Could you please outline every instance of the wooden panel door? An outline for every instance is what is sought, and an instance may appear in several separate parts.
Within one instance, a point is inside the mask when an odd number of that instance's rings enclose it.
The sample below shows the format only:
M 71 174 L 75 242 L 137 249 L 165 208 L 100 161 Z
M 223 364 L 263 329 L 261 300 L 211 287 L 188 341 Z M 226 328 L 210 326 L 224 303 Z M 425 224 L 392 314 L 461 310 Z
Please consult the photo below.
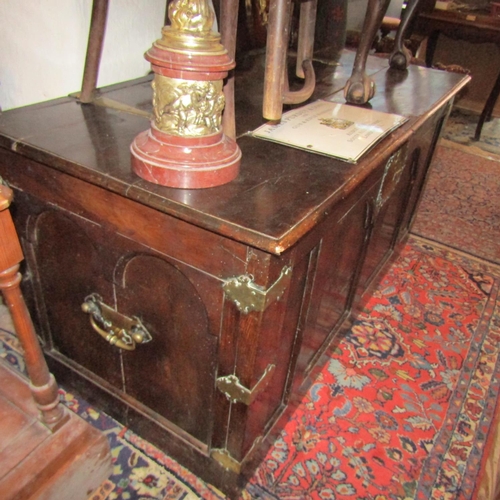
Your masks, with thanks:
M 297 362 L 296 384 L 300 384 L 315 365 L 321 355 L 331 342 L 350 310 L 354 292 L 368 243 L 370 225 L 370 208 L 377 193 L 378 181 L 370 187 L 364 185 L 337 208 L 338 213 L 323 230 L 323 237 L 311 254 L 308 273 L 311 293 L 307 299 L 308 305 L 302 318 L 303 328 L 300 351 Z
M 28 237 L 32 247 L 27 257 L 33 277 L 39 314 L 39 321 L 50 348 L 98 377 L 116 389 L 123 390 L 120 353 L 96 334 L 89 336 L 89 319 L 82 311 L 81 306 L 86 297 L 96 291 L 108 301 L 113 299 L 112 278 L 112 267 L 106 264 L 101 247 L 89 237 L 93 225 L 82 220 L 77 223 L 75 219 L 58 210 L 46 209 L 41 214 L 30 219 L 31 225 Z
M 218 340 L 216 316 L 224 298 L 220 280 L 180 263 L 106 229 L 100 225 L 60 210 L 47 208 L 31 220 L 29 236 L 32 245 L 30 268 L 36 270 L 35 285 L 37 298 L 49 345 L 53 352 L 87 377 L 198 447 L 207 450 L 211 440 Z M 92 327 L 89 315 L 82 311 L 82 305 L 91 296 L 97 296 L 102 303 L 128 318 L 138 318 L 152 338 L 149 342 L 136 345 L 135 350 L 125 350 L 109 343 Z M 209 296 L 210 313 L 203 300 Z
M 373 201 L 371 209 L 371 218 L 370 241 L 361 273 L 356 296 L 358 299 L 365 294 L 383 266 L 391 256 L 396 242 L 409 197 L 411 184 L 411 170 L 408 155 L 408 144 L 406 144 L 390 157 L 383 167 L 382 182 L 376 197 Z
M 124 263 L 118 273 L 116 282 L 117 310 L 128 315 L 138 314 L 153 339 L 149 342 L 138 346 L 135 350 L 122 352 L 125 393 L 132 397 L 203 443 L 210 443 L 214 385 L 216 369 L 217 339 L 210 331 L 207 310 L 195 287 L 177 267 L 162 258 L 149 255 L 134 255 Z

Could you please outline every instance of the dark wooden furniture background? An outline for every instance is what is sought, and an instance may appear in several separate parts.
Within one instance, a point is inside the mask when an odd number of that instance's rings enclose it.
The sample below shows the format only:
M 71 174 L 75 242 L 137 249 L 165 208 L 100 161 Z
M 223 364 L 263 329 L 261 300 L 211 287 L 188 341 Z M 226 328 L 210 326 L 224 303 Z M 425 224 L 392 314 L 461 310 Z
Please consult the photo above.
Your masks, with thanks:
M 439 37 L 442 34 L 456 40 L 463 40 L 473 43 L 494 43 L 500 46 L 500 19 L 496 17 L 464 12 L 434 10 L 430 12 L 421 13 L 418 20 L 416 30 L 419 33 L 428 37 L 426 53 L 426 67 L 432 67 L 433 60 Z M 494 107 L 500 93 L 500 60 L 491 60 L 491 64 L 499 67 L 498 75 L 479 118 L 475 133 L 475 140 L 479 140 L 484 122 L 490 119 Z
M 64 500 L 70 497 L 75 499 L 86 500 L 111 473 L 111 455 L 107 438 L 99 431 L 65 408 L 59 401 L 58 388 L 54 378 L 48 369 L 20 288 L 21 276 L 18 266 L 23 259 L 21 246 L 8 208 L 12 200 L 12 191 L 0 183 L 0 290 L 11 314 L 18 338 L 23 349 L 28 379 L 15 370 L 5 361 L 0 359 L 0 497 L 4 500 Z
M 469 81 L 465 76 L 412 66 L 406 73 L 387 69 L 386 59 L 370 58 L 368 68 L 379 90 L 371 105 L 374 109 L 406 115 L 410 120 L 377 145 L 356 165 L 252 138 L 247 132 L 260 124 L 263 60 L 255 56 L 242 61 L 236 76 L 237 129 L 243 156 L 240 177 L 227 185 L 205 190 L 176 190 L 147 183 L 130 172 L 129 144 L 138 132 L 147 128 L 151 97 L 150 83 L 147 78 L 103 90 L 106 103 L 83 105 L 69 97 L 0 114 L 0 173 L 16 192 L 15 220 L 27 255 L 28 267 L 25 289 L 53 369 L 60 380 L 172 455 L 194 472 L 232 495 L 242 486 L 298 398 L 306 390 L 324 353 L 348 324 L 352 313 L 366 298 L 370 284 L 406 240 L 437 141 L 455 94 Z M 119 350 L 94 332 L 80 306 L 90 294 L 99 294 L 108 306 L 130 317 L 138 316 L 153 338 L 132 351 Z M 354 53 L 345 52 L 338 66 L 319 66 L 316 96 L 343 102 L 342 89 L 351 71 Z M 243 289 L 243 300 L 256 298 L 255 310 L 241 311 L 231 293 Z

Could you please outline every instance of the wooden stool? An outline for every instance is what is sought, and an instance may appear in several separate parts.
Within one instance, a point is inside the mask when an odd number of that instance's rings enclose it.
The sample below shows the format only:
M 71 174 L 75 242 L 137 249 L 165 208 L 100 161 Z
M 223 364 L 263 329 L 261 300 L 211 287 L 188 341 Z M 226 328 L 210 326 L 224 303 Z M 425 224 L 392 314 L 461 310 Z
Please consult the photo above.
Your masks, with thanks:
M 17 373 L 4 361 L 0 359 L 0 496 L 1 500 L 28 499 L 64 500 L 69 498 L 85 500 L 111 473 L 111 459 L 109 445 L 105 436 L 68 410 L 59 402 L 58 389 L 55 379 L 49 371 L 20 289 L 21 276 L 18 268 L 24 256 L 8 208 L 12 199 L 12 191 L 0 183 L 0 288 L 12 317 L 16 332 L 23 349 L 29 381 Z
M 381 24 L 380 29 L 382 36 L 383 37 L 387 36 L 390 32 L 398 30 L 401 20 L 398 18 L 387 16 L 385 16 Z

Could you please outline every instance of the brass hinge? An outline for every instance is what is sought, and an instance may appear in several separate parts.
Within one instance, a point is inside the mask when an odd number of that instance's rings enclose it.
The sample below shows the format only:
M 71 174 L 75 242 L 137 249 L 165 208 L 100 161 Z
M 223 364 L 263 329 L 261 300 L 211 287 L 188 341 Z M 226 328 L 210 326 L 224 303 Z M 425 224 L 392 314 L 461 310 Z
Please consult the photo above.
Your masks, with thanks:
M 246 314 L 252 311 L 263 312 L 269 304 L 280 299 L 284 293 L 291 279 L 292 268 L 286 265 L 282 270 L 279 278 L 267 289 L 254 283 L 253 277 L 246 275 L 230 278 L 224 282 L 223 289 L 227 297 L 232 300 L 240 311 Z
M 275 364 L 269 364 L 265 370 L 262 376 L 256 384 L 251 390 L 244 386 L 236 375 L 230 375 L 217 378 L 216 383 L 217 388 L 233 403 L 241 402 L 246 405 L 250 405 L 268 384 L 273 372 L 275 368 Z

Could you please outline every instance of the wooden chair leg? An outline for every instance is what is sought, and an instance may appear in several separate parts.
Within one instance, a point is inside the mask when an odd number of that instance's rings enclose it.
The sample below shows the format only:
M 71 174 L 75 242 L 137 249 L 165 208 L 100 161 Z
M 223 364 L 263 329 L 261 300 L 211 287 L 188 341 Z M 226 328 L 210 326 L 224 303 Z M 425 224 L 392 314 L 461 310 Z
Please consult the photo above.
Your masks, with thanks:
M 493 109 L 500 94 L 500 71 L 499 73 L 481 114 L 478 123 L 476 127 L 474 139 L 475 141 L 479 141 L 484 123 L 490 119 L 492 115 Z
M 408 5 L 397 31 L 395 42 L 395 47 L 389 59 L 391 68 L 402 70 L 406 70 L 411 61 L 411 52 L 404 46 L 404 38 L 410 24 L 416 12 L 417 12 L 420 0 L 411 0 Z
M 86 57 L 80 100 L 83 103 L 89 103 L 94 100 L 99 70 L 100 61 L 102 53 L 107 16 L 109 4 L 109 0 L 94 0 L 92 11 L 90 31 Z
M 389 0 L 369 0 L 363 25 L 362 34 L 359 45 L 357 49 L 353 69 L 351 75 L 344 89 L 344 96 L 347 103 L 360 105 L 366 103 L 375 95 L 375 88 L 373 80 L 366 74 L 366 62 L 376 34 L 381 24 L 390 2 Z

